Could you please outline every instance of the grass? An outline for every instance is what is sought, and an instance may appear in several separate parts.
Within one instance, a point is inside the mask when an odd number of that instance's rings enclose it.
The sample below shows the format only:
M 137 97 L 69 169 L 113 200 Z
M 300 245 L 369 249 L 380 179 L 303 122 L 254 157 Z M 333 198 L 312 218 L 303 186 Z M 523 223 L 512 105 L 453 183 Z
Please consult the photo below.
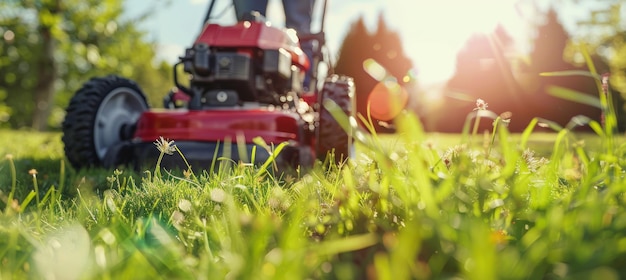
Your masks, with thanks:
M 614 133 L 614 113 L 604 97 L 600 102 L 608 121 L 602 125 L 579 116 L 575 121 L 593 128 L 595 134 L 581 134 L 536 118 L 522 134 L 510 134 L 505 128 L 506 120 L 482 110 L 471 112 L 463 134 L 425 134 L 418 119 L 411 115 L 401 115 L 397 121 L 398 134 L 387 136 L 357 132 L 359 155 L 343 166 L 316 165 L 313 170 L 278 178 L 260 168 L 244 164 L 234 165 L 232 169 L 196 174 L 171 174 L 159 168 L 138 174 L 125 170 L 94 170 L 76 171 L 65 165 L 58 133 L 43 134 L 20 131 L 0 131 L 0 150 L 5 156 L 0 169 L 0 279 L 359 279 L 622 279 L 626 277 L 626 185 L 623 137 Z M 476 120 L 494 122 L 493 130 L 481 134 L 472 127 Z M 554 133 L 535 133 L 540 123 L 553 127 Z
M 463 134 L 423 134 L 416 119 L 408 115 L 400 123 L 400 134 L 371 137 L 358 147 L 360 156 L 342 168 L 317 166 L 313 171 L 280 181 L 250 166 L 237 166 L 230 172 L 204 173 L 186 179 L 182 176 L 135 174 L 128 171 L 93 170 L 77 172 L 65 166 L 59 134 L 2 130 L 0 139 L 21 139 L 25 141 L 1 143 L 2 151 L 6 156 L 0 167 L 2 174 L 0 212 L 0 278 L 53 278 L 62 279 L 93 278 L 112 279 L 183 278 L 303 279 L 414 278 L 420 279 L 447 278 L 485 279 L 588 278 L 620 279 L 626 275 L 623 265 L 626 260 L 626 218 L 622 164 L 615 163 L 618 172 L 610 171 L 601 146 L 602 138 L 591 134 L 558 133 L 510 134 L 502 129 L 462 144 Z M 620 158 L 623 148 L 617 148 L 612 155 Z M 522 149 L 523 142 L 532 150 Z

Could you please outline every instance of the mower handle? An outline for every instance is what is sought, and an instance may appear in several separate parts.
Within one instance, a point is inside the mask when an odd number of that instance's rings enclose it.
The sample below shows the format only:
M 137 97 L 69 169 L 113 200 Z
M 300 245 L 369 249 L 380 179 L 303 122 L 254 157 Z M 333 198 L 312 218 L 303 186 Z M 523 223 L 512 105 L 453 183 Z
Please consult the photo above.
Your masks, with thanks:
M 318 42 L 320 46 L 323 45 L 325 45 L 325 34 L 322 30 L 321 32 L 308 34 L 298 34 L 298 38 L 301 42 L 316 41 Z
M 210 20 L 211 14 L 215 4 L 216 0 L 212 0 L 209 5 L 209 7 L 205 16 L 205 18 L 202 24 L 202 27 Z

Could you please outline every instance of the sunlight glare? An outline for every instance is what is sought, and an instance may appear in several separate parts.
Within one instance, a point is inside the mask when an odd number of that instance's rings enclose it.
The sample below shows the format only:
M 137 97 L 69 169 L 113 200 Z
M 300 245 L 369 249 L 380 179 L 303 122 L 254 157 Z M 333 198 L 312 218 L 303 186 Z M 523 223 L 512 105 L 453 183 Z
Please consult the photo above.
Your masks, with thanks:
M 391 28 L 398 30 L 405 46 L 405 50 L 419 70 L 420 75 L 418 79 L 426 83 L 443 82 L 454 74 L 457 52 L 463 48 L 468 38 L 474 34 L 492 32 L 499 24 L 503 25 L 512 36 L 518 34 L 523 22 L 517 13 L 515 5 L 520 0 L 476 0 L 472 1 L 456 0 L 424 1 L 426 0 L 411 1 L 409 5 L 406 0 L 391 0 L 389 5 L 384 8 L 385 16 Z

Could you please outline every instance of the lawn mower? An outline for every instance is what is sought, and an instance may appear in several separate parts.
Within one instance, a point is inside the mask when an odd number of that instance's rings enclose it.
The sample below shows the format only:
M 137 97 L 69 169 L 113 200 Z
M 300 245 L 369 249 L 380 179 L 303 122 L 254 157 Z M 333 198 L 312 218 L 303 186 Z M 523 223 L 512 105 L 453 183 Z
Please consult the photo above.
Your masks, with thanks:
M 350 77 L 333 74 L 331 66 L 323 82 L 318 83 L 317 70 L 318 64 L 328 59 L 324 47 L 323 21 L 326 10 L 326 1 L 322 10 L 322 30 L 315 34 L 296 34 L 291 30 L 272 26 L 257 13 L 233 25 L 225 26 L 209 22 L 215 0 L 210 4 L 202 31 L 191 46 L 174 66 L 174 88 L 164 97 L 164 108 L 149 108 L 145 95 L 136 83 L 126 78 L 115 75 L 91 78 L 75 94 L 68 105 L 62 127 L 65 154 L 72 166 L 77 169 L 94 167 L 115 168 L 124 165 L 140 169 L 155 165 L 161 153 L 155 146 L 155 140 L 172 141 L 184 156 L 164 156 L 160 166 L 169 169 L 179 168 L 185 170 L 189 164 L 195 169 L 208 169 L 216 158 L 228 158 L 235 162 L 261 164 L 271 157 L 278 167 L 310 166 L 317 160 L 338 163 L 350 157 L 353 141 L 350 134 L 332 115 L 340 110 L 329 109 L 321 104 L 333 103 L 348 116 L 354 115 L 354 84 Z M 317 40 L 313 61 L 309 60 L 300 47 L 302 40 Z M 303 86 L 304 74 L 312 66 L 311 90 L 305 90 Z M 277 156 L 271 148 L 287 143 Z M 183 82 L 177 73 L 181 67 L 186 77 Z

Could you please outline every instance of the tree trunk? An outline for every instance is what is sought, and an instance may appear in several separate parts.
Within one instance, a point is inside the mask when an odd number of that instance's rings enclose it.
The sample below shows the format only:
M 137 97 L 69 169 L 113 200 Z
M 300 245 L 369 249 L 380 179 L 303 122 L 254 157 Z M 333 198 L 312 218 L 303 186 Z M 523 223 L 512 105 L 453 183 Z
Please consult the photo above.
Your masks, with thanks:
M 36 106 L 33 113 L 32 128 L 39 131 L 43 131 L 47 129 L 48 125 L 47 121 L 51 111 L 55 93 L 54 85 L 58 75 L 56 62 L 54 57 L 55 47 L 56 46 L 52 31 L 53 26 L 40 24 L 39 28 L 42 41 L 42 54 L 37 64 L 37 83 L 35 87 L 34 100 Z M 55 1 L 51 6 L 49 10 L 54 15 L 59 13 L 60 1 Z

